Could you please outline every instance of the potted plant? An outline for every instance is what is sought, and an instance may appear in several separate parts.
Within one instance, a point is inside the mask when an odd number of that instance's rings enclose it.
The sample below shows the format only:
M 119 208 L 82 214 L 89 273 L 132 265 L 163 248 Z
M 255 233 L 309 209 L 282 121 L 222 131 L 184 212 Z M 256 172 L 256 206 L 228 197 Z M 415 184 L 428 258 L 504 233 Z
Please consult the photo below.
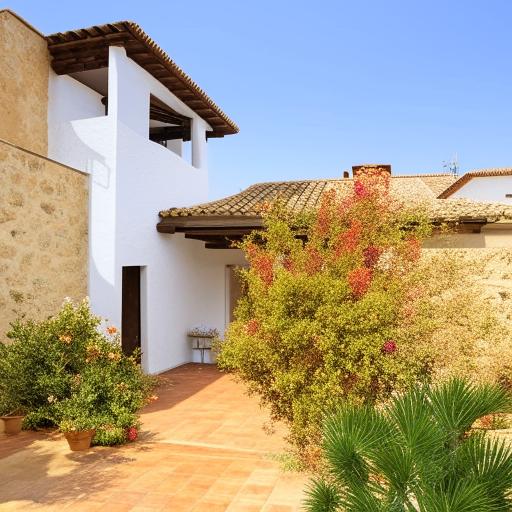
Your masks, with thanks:
M 55 408 L 57 416 L 55 420 L 56 423 L 68 442 L 69 446 L 72 451 L 81 451 L 89 449 L 97 428 L 101 423 L 89 406 L 90 404 L 84 402 L 79 395 L 75 395 L 70 398 L 57 403 Z
M 4 433 L 10 435 L 18 434 L 22 428 L 22 424 L 26 411 L 25 407 L 13 400 L 8 400 L 4 396 L 0 404 L 0 418 L 3 422 L 4 426 Z

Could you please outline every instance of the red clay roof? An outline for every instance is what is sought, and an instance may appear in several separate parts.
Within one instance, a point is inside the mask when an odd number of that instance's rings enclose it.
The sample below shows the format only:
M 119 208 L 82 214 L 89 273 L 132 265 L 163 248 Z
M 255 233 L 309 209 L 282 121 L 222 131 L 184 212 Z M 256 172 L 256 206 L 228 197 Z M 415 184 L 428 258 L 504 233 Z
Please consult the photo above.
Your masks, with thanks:
M 214 201 L 188 207 L 178 208 L 172 208 L 160 212 L 160 217 L 213 216 L 223 215 L 236 216 L 257 216 L 259 212 L 259 206 L 263 203 L 279 199 L 284 202 L 287 208 L 297 213 L 317 208 L 324 192 L 334 189 L 343 194 L 349 192 L 353 185 L 353 178 L 336 179 L 310 180 L 259 183 L 253 185 L 237 194 Z M 413 203 L 435 199 L 440 192 L 448 187 L 455 180 L 451 174 L 432 174 L 428 175 L 400 176 L 396 175 L 391 178 L 391 193 L 398 197 L 406 203 Z

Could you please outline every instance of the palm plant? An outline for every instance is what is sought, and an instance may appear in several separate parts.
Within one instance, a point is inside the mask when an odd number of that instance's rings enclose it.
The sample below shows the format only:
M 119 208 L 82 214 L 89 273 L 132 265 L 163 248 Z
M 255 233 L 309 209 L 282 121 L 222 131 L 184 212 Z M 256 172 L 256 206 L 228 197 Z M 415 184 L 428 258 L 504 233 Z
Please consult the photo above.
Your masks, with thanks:
M 311 512 L 495 512 L 512 510 L 512 451 L 505 441 L 471 428 L 475 421 L 485 415 L 511 411 L 512 399 L 506 391 L 495 385 L 474 385 L 457 378 L 435 387 L 419 387 L 392 400 L 387 406 L 380 408 L 343 406 L 325 422 L 323 451 L 326 463 L 325 477 L 312 480 L 305 507 Z

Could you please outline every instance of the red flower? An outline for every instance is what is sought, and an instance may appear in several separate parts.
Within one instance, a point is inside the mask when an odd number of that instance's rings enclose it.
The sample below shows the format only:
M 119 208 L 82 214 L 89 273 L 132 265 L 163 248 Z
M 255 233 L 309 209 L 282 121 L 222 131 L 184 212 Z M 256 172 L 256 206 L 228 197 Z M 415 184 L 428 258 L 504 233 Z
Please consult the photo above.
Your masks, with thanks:
M 397 346 L 396 342 L 392 340 L 389 340 L 385 342 L 382 347 L 382 351 L 385 353 L 393 353 L 397 350 Z
M 348 283 L 355 298 L 359 299 L 367 292 L 371 284 L 372 272 L 369 268 L 357 268 L 349 272 L 348 277 Z
M 369 246 L 363 251 L 364 263 L 366 267 L 372 269 L 377 263 L 382 252 L 381 248 L 374 246 Z
M 134 441 L 137 439 L 138 435 L 138 431 L 136 427 L 131 427 L 127 429 L 127 437 L 129 441 Z

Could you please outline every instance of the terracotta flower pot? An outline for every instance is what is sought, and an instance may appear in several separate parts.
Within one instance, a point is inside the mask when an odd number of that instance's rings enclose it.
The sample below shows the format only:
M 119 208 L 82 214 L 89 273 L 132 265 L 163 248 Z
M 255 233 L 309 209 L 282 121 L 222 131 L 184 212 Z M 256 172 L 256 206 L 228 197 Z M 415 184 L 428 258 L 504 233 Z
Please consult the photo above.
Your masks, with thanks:
M 91 444 L 92 439 L 96 433 L 94 429 L 89 430 L 76 432 L 68 432 L 64 433 L 65 436 L 68 442 L 69 446 L 72 451 L 81 451 L 89 449 Z
M 4 423 L 4 433 L 10 435 L 18 434 L 22 428 L 22 423 L 24 416 L 22 415 L 15 416 L 2 416 L 0 419 L 2 419 Z

